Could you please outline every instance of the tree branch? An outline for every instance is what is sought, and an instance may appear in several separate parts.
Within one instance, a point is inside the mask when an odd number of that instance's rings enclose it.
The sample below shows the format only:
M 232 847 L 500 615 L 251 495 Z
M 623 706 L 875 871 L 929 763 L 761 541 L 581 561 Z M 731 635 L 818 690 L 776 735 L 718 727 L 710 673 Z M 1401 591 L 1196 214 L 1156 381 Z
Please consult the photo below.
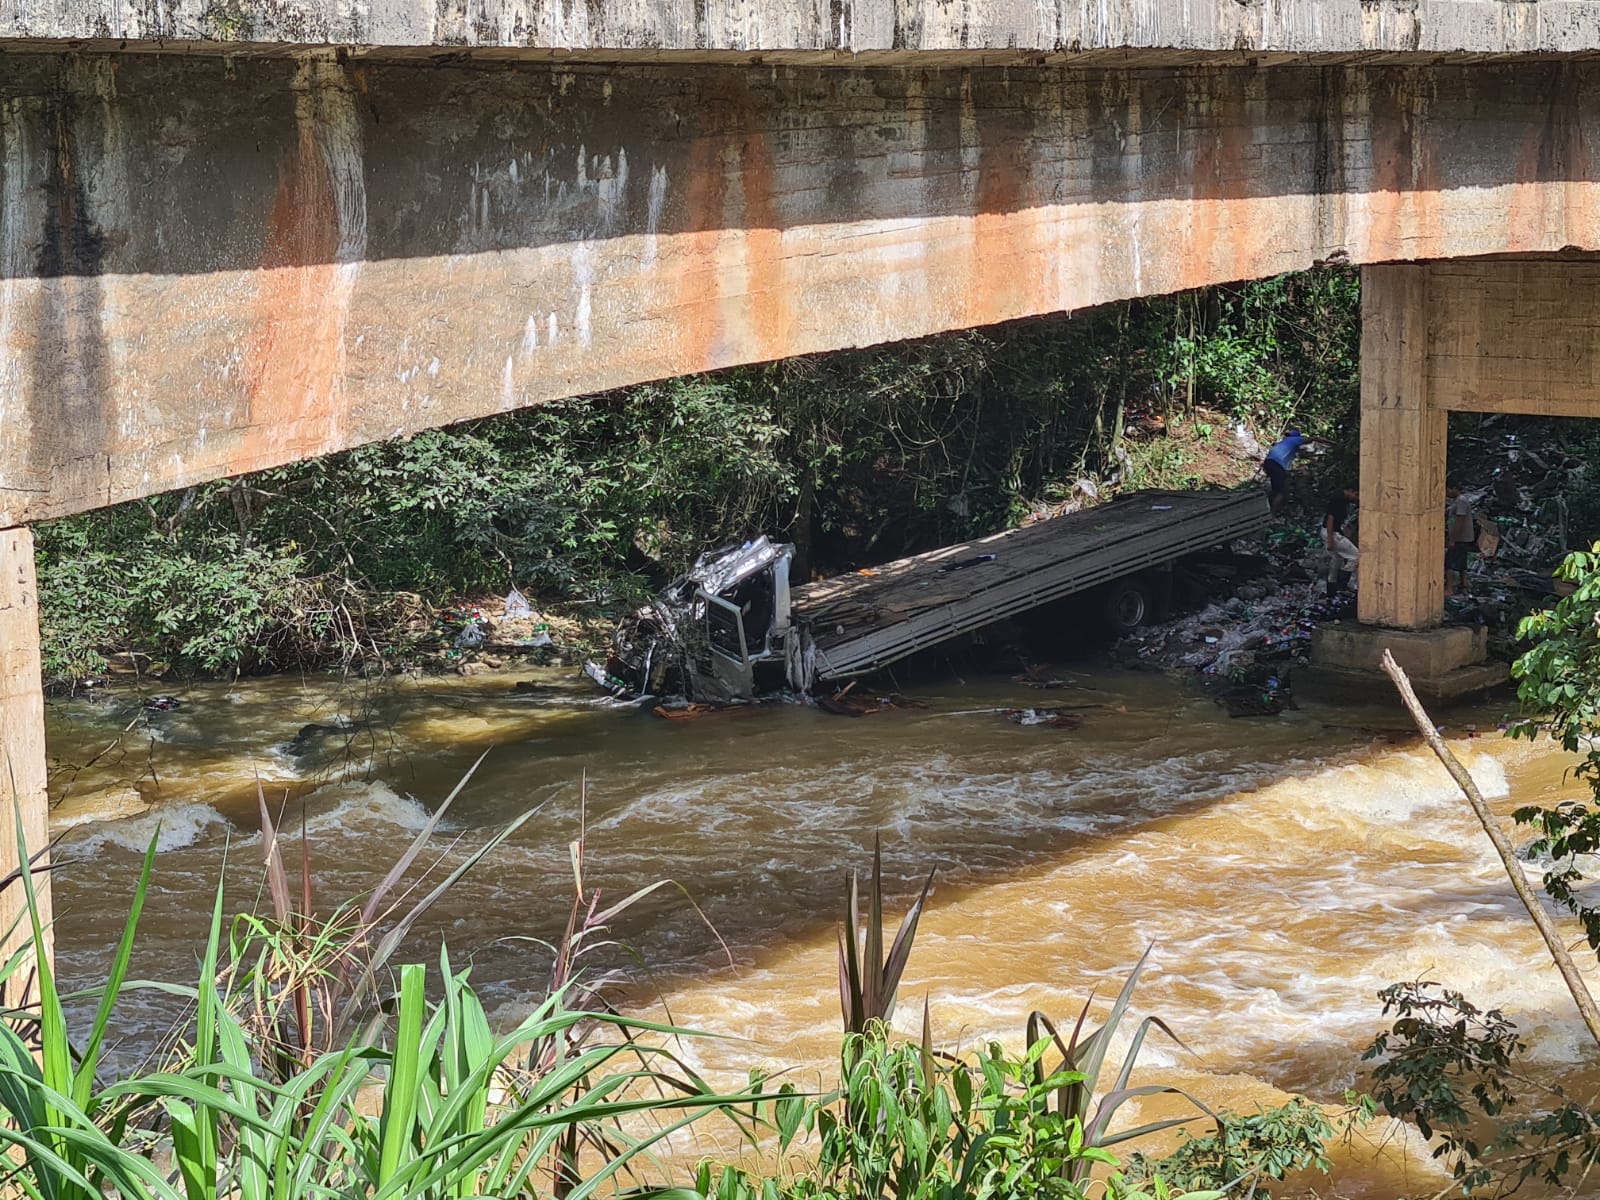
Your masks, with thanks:
M 1472 777 L 1444 742 L 1417 697 L 1406 675 L 1386 648 L 1381 661 L 1382 668 L 1394 683 L 1419 732 L 1463 792 L 1499 856 L 1513 888 L 1538 929 L 1570 993 L 1595 1044 L 1600 1047 L 1600 1012 L 1551 918 L 1532 891 L 1511 843 L 1499 826 Z

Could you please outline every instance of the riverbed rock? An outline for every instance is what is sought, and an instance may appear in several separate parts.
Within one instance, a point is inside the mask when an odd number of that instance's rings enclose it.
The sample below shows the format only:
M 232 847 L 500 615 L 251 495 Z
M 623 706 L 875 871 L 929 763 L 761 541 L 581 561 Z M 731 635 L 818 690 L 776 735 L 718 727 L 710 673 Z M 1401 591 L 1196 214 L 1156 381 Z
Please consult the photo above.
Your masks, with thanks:
M 329 736 L 346 734 L 360 728 L 360 724 L 340 714 L 327 723 L 312 723 L 304 725 L 292 739 L 282 745 L 282 752 L 295 759 L 313 753 Z

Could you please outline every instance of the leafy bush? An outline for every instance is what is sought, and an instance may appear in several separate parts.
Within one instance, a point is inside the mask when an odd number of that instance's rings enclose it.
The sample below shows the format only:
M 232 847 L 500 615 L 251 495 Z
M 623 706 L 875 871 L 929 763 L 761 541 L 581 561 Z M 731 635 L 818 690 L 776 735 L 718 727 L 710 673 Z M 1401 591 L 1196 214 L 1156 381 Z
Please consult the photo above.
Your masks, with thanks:
M 1130 1159 L 1128 1174 L 1134 1179 L 1159 1178 L 1178 1190 L 1222 1185 L 1231 1191 L 1248 1186 L 1249 1194 L 1267 1200 L 1272 1195 L 1260 1181 L 1283 1181 L 1289 1174 L 1314 1169 L 1326 1174 L 1332 1166 L 1326 1156 L 1326 1147 L 1336 1132 L 1320 1107 L 1298 1096 L 1287 1104 L 1246 1115 L 1226 1111 L 1218 1115 L 1218 1131 L 1198 1138 L 1180 1129 L 1181 1144 L 1174 1153 L 1154 1161 L 1138 1153 Z
M 237 673 L 276 663 L 271 644 L 297 622 L 311 639 L 326 632 L 310 609 L 314 587 L 303 578 L 304 559 L 287 549 L 245 545 L 234 535 L 217 532 L 181 547 L 150 536 L 126 539 L 86 518 L 46 526 L 41 540 L 41 619 L 46 679 L 55 683 L 104 673 L 107 654 L 121 645 L 138 646 L 145 655 L 164 662 L 181 662 L 211 674 Z
M 1397 983 L 1380 993 L 1385 1012 L 1397 1014 L 1392 1028 L 1375 1039 L 1362 1058 L 1373 1061 L 1374 1098 L 1389 1115 L 1412 1121 L 1434 1144 L 1433 1155 L 1449 1170 L 1462 1195 L 1507 1196 L 1532 1179 L 1560 1188 L 1574 1171 L 1583 1177 L 1600 1159 L 1600 1112 L 1570 1099 L 1560 1086 L 1539 1080 L 1524 1061 L 1526 1048 L 1513 1024 L 1497 1009 L 1482 1011 L 1463 996 L 1432 981 Z M 1519 1118 L 1506 1118 L 1507 1111 L 1527 1103 L 1530 1095 L 1540 1107 Z
M 962 1059 L 934 1054 L 925 1035 L 923 1045 L 894 1041 L 880 1022 L 863 1034 L 845 1035 L 838 1092 L 815 1103 L 786 1091 L 768 1101 L 768 1123 L 779 1132 L 779 1154 L 787 1154 L 799 1136 L 814 1131 L 821 1146 L 814 1168 L 783 1177 L 760 1179 L 736 1168 L 701 1167 L 695 1187 L 666 1194 L 676 1200 L 857 1200 L 890 1195 L 900 1200 L 1008 1200 L 1035 1197 L 1088 1200 L 1088 1169 L 1098 1166 L 1113 1170 L 1103 1193 L 1114 1200 L 1138 1200 L 1169 1195 L 1166 1183 L 1153 1179 L 1147 1188 L 1116 1173 L 1117 1158 L 1089 1138 L 1081 1122 L 1052 1105 L 1054 1093 L 1084 1081 L 1082 1072 L 1045 1072 L 1041 1065 L 1050 1048 L 1047 1038 L 1016 1058 L 994 1043 Z M 1185 1193 L 1195 1200 L 1219 1200 L 1222 1192 L 1202 1190 Z
M 1550 608 L 1530 614 L 1519 624 L 1518 637 L 1530 646 L 1512 665 L 1525 718 L 1509 726 L 1508 735 L 1532 740 L 1544 734 L 1557 741 L 1566 752 L 1580 756 L 1571 771 L 1600 798 L 1600 704 L 1600 550 L 1600 543 L 1591 550 L 1571 553 L 1555 574 L 1574 585 L 1574 591 Z M 1553 861 L 1543 877 L 1547 894 L 1581 919 L 1591 949 L 1600 954 L 1600 907 L 1585 900 L 1575 856 L 1594 852 L 1600 845 L 1600 806 L 1569 800 L 1555 807 L 1522 806 L 1513 814 L 1519 823 L 1535 826 L 1540 835 L 1529 848 L 1530 854 L 1549 854 Z

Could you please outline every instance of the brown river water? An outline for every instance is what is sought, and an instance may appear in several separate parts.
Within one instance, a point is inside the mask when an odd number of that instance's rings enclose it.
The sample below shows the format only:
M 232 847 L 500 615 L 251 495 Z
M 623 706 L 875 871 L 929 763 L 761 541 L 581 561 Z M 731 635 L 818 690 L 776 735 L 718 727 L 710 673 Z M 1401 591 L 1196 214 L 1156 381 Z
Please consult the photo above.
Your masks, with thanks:
M 1584 1090 L 1600 1084 L 1576 1014 L 1470 811 L 1423 746 L 1408 739 L 1398 707 L 1304 708 L 1272 718 L 1233 719 L 1204 696 L 1156 673 L 1074 669 L 1069 690 L 1037 691 L 1007 680 L 954 681 L 917 692 L 929 707 L 850 719 L 790 705 L 677 722 L 607 705 L 567 671 L 374 685 L 285 678 L 189 687 L 178 712 L 143 714 L 133 696 L 53 704 L 49 727 L 62 866 L 55 878 L 58 954 L 68 984 L 88 987 L 103 977 L 144 847 L 160 822 L 160 853 L 133 974 L 190 981 L 223 856 L 235 909 L 257 902 L 261 874 L 255 779 L 278 801 L 290 790 L 291 860 L 303 814 L 319 896 L 327 902 L 371 888 L 474 759 L 494 747 L 445 822 L 468 840 L 534 804 L 540 813 L 440 905 L 416 937 L 416 954 L 431 960 L 442 933 L 496 1015 L 510 1022 L 539 987 L 548 956 L 530 939 L 559 937 L 572 888 L 567 845 L 580 826 L 580 778 L 587 772 L 588 876 L 613 899 L 662 877 L 680 883 L 628 912 L 615 932 L 648 966 L 659 1001 L 634 967 L 636 1009 L 732 1037 L 689 1045 L 697 1064 L 731 1085 L 756 1063 L 822 1070 L 838 1051 L 836 936 L 844 870 L 867 867 L 877 831 L 898 913 L 929 867 L 938 875 L 902 990 L 898 1025 L 914 1033 L 928 996 L 937 1040 L 951 1046 L 997 1037 L 1017 1046 L 1030 1009 L 1070 1022 L 1092 990 L 1105 1002 L 1147 945 L 1155 946 L 1135 1007 L 1165 1017 L 1194 1051 L 1148 1043 L 1138 1079 L 1178 1082 L 1217 1104 L 1248 1111 L 1294 1090 L 1331 1105 L 1360 1080 L 1358 1054 L 1382 1024 L 1376 991 L 1391 981 L 1434 977 L 1517 1020 L 1540 1068 Z M 1498 810 L 1572 793 L 1561 754 L 1498 735 L 1504 700 L 1439 715 Z M 1432 1192 L 1441 1181 L 1419 1139 L 1381 1123 L 1339 1153 L 1323 1196 L 1384 1197 Z M 172 1018 L 156 993 L 133 994 L 120 1019 L 121 1053 L 131 1061 Z M 1012 725 L 998 710 L 1040 704 L 1081 706 L 1087 721 L 1076 731 Z M 306 723 L 330 724 L 340 712 L 357 724 L 296 759 L 284 747 Z M 548 685 L 532 696 L 511 693 L 514 678 Z

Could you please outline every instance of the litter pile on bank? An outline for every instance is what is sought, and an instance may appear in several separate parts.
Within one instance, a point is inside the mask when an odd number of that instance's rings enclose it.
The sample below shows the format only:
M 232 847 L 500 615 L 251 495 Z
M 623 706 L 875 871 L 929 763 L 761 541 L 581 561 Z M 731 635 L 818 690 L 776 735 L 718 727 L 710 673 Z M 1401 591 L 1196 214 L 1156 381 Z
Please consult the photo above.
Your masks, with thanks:
M 1198 612 L 1167 623 L 1139 630 L 1118 642 L 1113 650 L 1122 660 L 1169 669 L 1189 669 L 1208 676 L 1230 677 L 1260 663 L 1302 664 L 1308 661 L 1312 631 L 1321 623 L 1354 615 L 1354 597 L 1347 594 L 1326 595 L 1322 583 L 1297 581 L 1269 591 L 1252 587 L 1249 600 L 1241 596 L 1210 604 Z
M 1312 633 L 1319 624 L 1355 616 L 1354 592 L 1327 593 L 1325 551 L 1297 531 L 1279 531 L 1251 543 L 1236 543 L 1224 562 L 1200 563 L 1190 571 L 1188 582 L 1199 609 L 1166 622 L 1141 628 L 1119 640 L 1112 648 L 1113 657 L 1125 666 L 1188 673 L 1235 716 L 1271 715 L 1292 704 L 1291 677 L 1295 667 L 1309 663 Z

